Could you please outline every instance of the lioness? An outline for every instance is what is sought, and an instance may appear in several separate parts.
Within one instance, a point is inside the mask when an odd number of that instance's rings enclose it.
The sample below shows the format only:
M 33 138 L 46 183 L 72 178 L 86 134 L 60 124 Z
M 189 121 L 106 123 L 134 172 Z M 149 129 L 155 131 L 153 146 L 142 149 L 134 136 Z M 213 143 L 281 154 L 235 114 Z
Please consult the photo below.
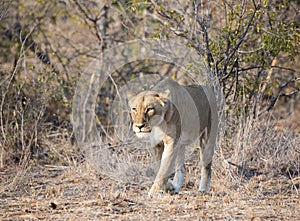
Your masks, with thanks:
M 154 183 L 149 192 L 150 197 L 156 194 L 160 194 L 165 192 L 178 193 L 183 184 L 185 173 L 184 162 L 185 146 L 200 138 L 200 144 L 201 178 L 199 189 L 202 193 L 209 191 L 211 173 L 212 157 L 213 157 L 217 131 L 217 109 L 215 96 L 211 88 L 200 86 L 182 86 L 169 78 L 165 78 L 149 91 L 144 91 L 136 95 L 129 93 L 128 97 L 131 115 L 133 122 L 133 130 L 138 137 L 150 139 L 150 142 L 153 147 L 153 154 L 158 165 L 158 171 Z M 172 182 L 168 181 L 173 171 L 175 165 L 175 175 Z

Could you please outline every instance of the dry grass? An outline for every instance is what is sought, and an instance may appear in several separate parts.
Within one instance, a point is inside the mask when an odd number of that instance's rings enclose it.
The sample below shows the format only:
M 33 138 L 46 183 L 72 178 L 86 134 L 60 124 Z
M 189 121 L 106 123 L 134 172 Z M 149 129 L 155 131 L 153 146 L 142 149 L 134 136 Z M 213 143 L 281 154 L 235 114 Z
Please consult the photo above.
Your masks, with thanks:
M 288 220 L 297 220 L 300 215 L 299 209 L 300 199 L 298 190 L 300 182 L 300 176 L 289 177 L 282 174 L 264 170 L 260 173 L 249 174 L 241 173 L 236 166 L 227 167 L 222 154 L 216 153 L 215 160 L 211 194 L 201 195 L 197 193 L 199 170 L 196 162 L 190 160 L 186 164 L 187 172 L 185 184 L 180 194 L 173 196 L 168 195 L 153 199 L 147 198 L 148 185 L 135 185 L 116 181 L 100 173 L 87 162 L 71 166 L 48 166 L 29 163 L 26 169 L 18 167 L 8 167 L 1 170 L 1 202 L 0 212 L 2 220 L 135 220 L 183 220 L 187 219 L 198 220 Z M 70 163 L 68 159 L 61 157 Z M 282 165 L 279 160 L 278 165 Z
M 143 177 L 146 173 L 141 173 L 147 166 L 141 168 L 132 164 L 136 161 L 147 162 L 147 156 L 141 156 L 139 152 L 132 151 L 131 161 L 127 167 L 116 167 L 115 175 L 110 177 L 105 172 L 95 168 L 90 162 L 82 160 L 75 146 L 71 145 L 70 136 L 62 131 L 52 131 L 43 142 L 43 146 L 47 147 L 47 158 L 24 159 L 23 163 L 13 166 L 7 165 L 0 170 L 0 220 L 134 220 L 281 220 L 297 220 L 300 216 L 300 200 L 299 189 L 300 185 L 299 166 L 300 140 L 299 133 L 277 130 L 272 121 L 265 120 L 260 122 L 252 118 L 245 118 L 244 122 L 235 122 L 227 127 L 224 139 L 219 141 L 219 147 L 214 158 L 211 193 L 202 196 L 197 192 L 200 173 L 196 157 L 187 158 L 186 167 L 187 172 L 184 185 L 180 193 L 174 196 L 168 195 L 152 199 L 148 198 L 147 193 L 150 187 L 149 177 Z M 126 179 L 124 173 L 130 166 L 133 170 Z M 119 151 L 113 150 L 115 160 Z M 141 177 L 133 177 L 132 174 L 139 174 Z M 146 182 L 140 182 L 144 178 Z
M 160 198 L 150 199 L 147 196 L 148 187 L 131 185 L 116 182 L 94 170 L 89 164 L 84 163 L 79 166 L 67 167 L 57 167 L 37 166 L 28 171 L 24 177 L 16 182 L 14 186 L 7 188 L 3 185 L 13 179 L 18 168 L 1 171 L 1 180 L 2 186 L 0 211 L 2 220 L 130 220 L 182 220 L 186 219 L 221 220 L 227 219 L 234 220 L 296 220 L 300 215 L 299 209 L 300 199 L 295 191 L 289 191 L 297 181 L 299 186 L 300 179 L 289 180 L 284 178 L 280 179 L 265 180 L 257 177 L 243 183 L 230 182 L 213 175 L 212 192 L 207 195 L 198 195 L 195 180 L 188 172 L 185 184 L 180 194 L 173 196 L 167 195 Z M 263 189 L 280 189 L 280 193 L 273 192 L 263 194 Z M 197 173 L 190 165 L 190 171 Z
M 300 137 L 298 132 L 286 130 L 278 130 L 276 127 L 276 122 L 270 120 L 268 117 L 256 119 L 249 117 L 247 117 L 244 122 L 235 122 L 235 124 L 239 126 L 235 128 L 231 126 L 230 129 L 234 129 L 228 133 L 230 133 L 220 145 L 221 149 L 221 154 L 229 161 L 237 165 L 242 172 L 246 173 L 251 170 L 256 172 L 257 174 L 261 173 L 272 172 L 275 174 L 283 174 L 291 177 L 299 175 L 300 169 Z

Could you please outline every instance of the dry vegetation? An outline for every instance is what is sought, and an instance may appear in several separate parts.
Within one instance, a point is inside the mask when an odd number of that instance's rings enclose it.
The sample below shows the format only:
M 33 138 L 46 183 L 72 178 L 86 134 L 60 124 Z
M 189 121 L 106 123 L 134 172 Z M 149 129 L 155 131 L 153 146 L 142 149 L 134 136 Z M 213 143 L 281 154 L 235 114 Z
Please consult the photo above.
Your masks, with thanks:
M 196 157 L 188 159 L 186 163 L 187 173 L 185 183 L 181 192 L 177 196 L 166 195 L 159 198 L 149 199 L 147 193 L 150 186 L 149 181 L 138 185 L 122 181 L 122 170 L 115 170 L 121 177 L 110 177 L 98 170 L 87 161 L 79 158 L 78 151 L 75 146 L 70 144 L 68 136 L 52 132 L 45 143 L 55 157 L 49 160 L 50 156 L 43 160 L 31 159 L 23 159 L 19 165 L 7 165 L 1 169 L 1 216 L 2 220 L 128 220 L 183 220 L 187 219 L 200 220 L 298 220 L 300 213 L 298 209 L 300 205 L 299 188 L 300 183 L 299 170 L 299 150 L 300 136 L 296 134 L 274 130 L 272 126 L 265 122 L 258 123 L 252 122 L 245 122 L 246 126 L 237 131 L 235 135 L 222 143 L 214 158 L 213 172 L 211 192 L 206 195 L 202 195 L 197 192 L 200 173 Z M 230 145 L 236 146 L 230 153 Z
M 188 170 L 186 181 L 180 194 L 173 196 L 168 195 L 154 199 L 149 199 L 147 195 L 148 186 L 139 186 L 117 182 L 93 169 L 89 164 L 83 163 L 78 166 L 53 166 L 39 165 L 26 170 L 16 176 L 15 171 L 21 169 L 17 168 L 1 171 L 1 182 L 5 185 L 5 189 L 1 194 L 1 202 L 2 220 L 110 220 L 184 220 L 188 218 L 194 220 L 283 220 L 297 220 L 300 214 L 299 209 L 300 200 L 297 190 L 300 182 L 299 177 L 291 179 L 284 176 L 276 176 L 263 174 L 247 179 L 237 176 L 234 180 L 227 176 L 221 175 L 219 170 L 215 170 L 213 177 L 211 194 L 201 195 L 197 193 L 198 174 L 197 167 L 187 164 Z M 226 173 L 225 166 L 222 173 Z
M 17 1 L 3 0 L 0 7 L 0 220 L 7 220 L 221 220 L 300 220 L 300 166 L 299 23 L 299 1 L 272 0 L 266 1 L 215 1 L 206 3 L 202 1 L 76 1 L 43 1 L 37 0 Z M 98 155 L 94 158 L 87 157 L 77 142 L 71 119 L 72 108 L 76 85 L 90 63 L 104 50 L 128 41 L 145 38 L 158 39 L 174 39 L 184 43 L 203 55 L 221 87 L 226 104 L 222 108 L 225 124 L 222 128 L 214 160 L 211 193 L 202 196 L 197 192 L 200 173 L 196 153 L 187 157 L 186 165 L 187 173 L 183 189 L 178 195 L 149 199 L 147 193 L 151 185 L 151 175 L 147 176 L 149 155 L 134 141 L 123 143 L 115 138 L 108 115 L 113 100 L 121 87 L 141 74 L 161 74 L 185 83 L 193 80 L 201 70 L 194 70 L 187 76 L 180 68 L 166 62 L 145 60 L 130 62 L 112 73 L 99 92 L 96 101 L 97 125 L 105 148 L 110 155 Z M 103 168 L 108 162 L 110 170 Z

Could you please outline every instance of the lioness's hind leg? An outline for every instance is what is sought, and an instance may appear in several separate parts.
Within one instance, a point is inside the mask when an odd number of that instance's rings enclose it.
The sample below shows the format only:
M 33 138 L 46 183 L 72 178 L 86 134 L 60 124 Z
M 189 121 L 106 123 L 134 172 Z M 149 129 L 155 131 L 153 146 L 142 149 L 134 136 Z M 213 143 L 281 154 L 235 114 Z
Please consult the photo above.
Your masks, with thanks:
M 204 193 L 205 193 L 209 192 L 210 186 L 211 175 L 211 171 L 212 159 L 214 151 L 214 145 L 212 145 L 208 142 L 209 140 L 207 136 L 208 136 L 208 134 L 207 127 L 202 133 L 200 137 L 200 158 L 201 172 L 201 176 L 199 188 L 199 192 Z
M 211 172 L 211 167 L 212 163 L 210 163 L 206 166 L 202 166 L 201 171 L 201 177 L 199 189 L 199 192 L 203 193 L 207 193 L 208 192 L 210 188 Z

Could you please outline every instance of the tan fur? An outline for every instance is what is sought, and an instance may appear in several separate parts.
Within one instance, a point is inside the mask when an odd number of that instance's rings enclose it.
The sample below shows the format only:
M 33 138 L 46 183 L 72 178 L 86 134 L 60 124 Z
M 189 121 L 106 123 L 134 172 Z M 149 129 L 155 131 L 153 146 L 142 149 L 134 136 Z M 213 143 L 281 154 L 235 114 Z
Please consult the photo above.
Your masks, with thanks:
M 154 155 L 158 170 L 154 183 L 149 192 L 149 196 L 165 192 L 178 193 L 183 183 L 185 174 L 184 159 L 185 146 L 195 141 L 195 139 L 200 139 L 200 150 L 201 178 L 199 192 L 208 192 L 211 174 L 211 164 L 215 145 L 217 130 L 217 110 L 215 97 L 211 88 L 199 86 L 182 86 L 170 79 L 166 78 L 149 91 L 145 91 L 138 94 L 129 96 L 129 104 L 131 111 L 131 115 L 133 122 L 133 130 L 138 137 L 150 139 L 153 149 Z M 170 175 L 175 171 L 175 175 L 172 182 L 168 182 Z

